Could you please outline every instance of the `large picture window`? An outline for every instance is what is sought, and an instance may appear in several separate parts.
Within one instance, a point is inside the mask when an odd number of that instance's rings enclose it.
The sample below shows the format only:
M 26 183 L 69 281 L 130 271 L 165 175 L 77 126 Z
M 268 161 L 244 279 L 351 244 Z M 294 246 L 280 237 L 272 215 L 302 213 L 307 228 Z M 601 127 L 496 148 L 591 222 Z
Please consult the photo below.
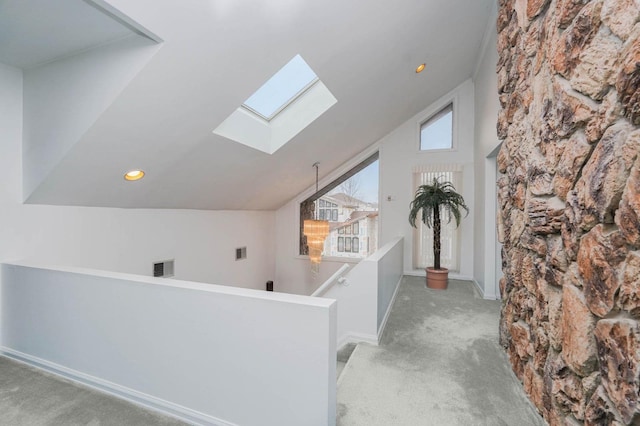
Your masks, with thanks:
M 433 165 L 414 168 L 414 193 L 420 185 L 432 183 L 434 178 L 451 182 L 459 193 L 462 193 L 462 166 L 457 164 L 449 165 Z M 454 271 L 459 270 L 459 228 L 456 228 L 455 219 L 450 220 L 444 213 L 442 217 L 441 240 L 441 266 Z M 421 220 L 416 220 L 417 227 L 414 231 L 413 240 L 413 262 L 415 270 L 433 266 L 433 230 L 425 225 Z
M 330 233 L 325 242 L 323 256 L 338 257 L 363 258 L 368 256 L 377 250 L 378 222 L 378 192 L 379 170 L 378 152 L 371 156 L 300 204 L 300 255 L 308 254 L 306 239 L 302 232 L 302 225 L 305 219 L 316 218 L 322 220 L 328 220 L 330 225 Z

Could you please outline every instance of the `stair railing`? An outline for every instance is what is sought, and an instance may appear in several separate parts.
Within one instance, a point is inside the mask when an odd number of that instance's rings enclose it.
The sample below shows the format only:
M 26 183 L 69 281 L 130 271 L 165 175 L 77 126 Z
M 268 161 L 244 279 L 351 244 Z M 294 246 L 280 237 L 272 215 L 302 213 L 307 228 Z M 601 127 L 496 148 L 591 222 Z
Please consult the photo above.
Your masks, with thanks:
M 336 284 L 334 282 L 342 283 L 346 282 L 346 279 L 341 277 L 349 268 L 350 265 L 345 263 L 342 267 L 337 270 L 337 271 L 310 295 L 313 297 L 319 297 Z

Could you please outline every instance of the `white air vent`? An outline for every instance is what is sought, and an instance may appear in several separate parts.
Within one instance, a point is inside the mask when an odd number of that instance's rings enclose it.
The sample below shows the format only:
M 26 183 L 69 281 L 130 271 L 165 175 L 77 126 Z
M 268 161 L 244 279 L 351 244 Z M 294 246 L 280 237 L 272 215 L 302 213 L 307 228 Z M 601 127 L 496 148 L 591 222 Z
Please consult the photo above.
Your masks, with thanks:
M 243 248 L 237 248 L 236 251 L 236 260 L 240 260 L 248 258 L 247 257 L 247 248 L 245 247 L 241 247 Z
M 153 277 L 170 277 L 174 276 L 174 259 L 170 260 L 159 262 L 153 264 Z

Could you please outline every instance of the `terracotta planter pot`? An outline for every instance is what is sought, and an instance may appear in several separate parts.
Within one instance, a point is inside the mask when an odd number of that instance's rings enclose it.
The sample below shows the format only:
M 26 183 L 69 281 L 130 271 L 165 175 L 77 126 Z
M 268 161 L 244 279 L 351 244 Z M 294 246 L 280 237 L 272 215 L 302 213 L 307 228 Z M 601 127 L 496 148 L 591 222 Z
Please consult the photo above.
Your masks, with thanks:
M 428 288 L 442 290 L 446 290 L 448 286 L 448 269 L 444 268 L 437 270 L 433 268 L 429 267 L 425 269 L 427 274 L 426 280 L 426 284 Z

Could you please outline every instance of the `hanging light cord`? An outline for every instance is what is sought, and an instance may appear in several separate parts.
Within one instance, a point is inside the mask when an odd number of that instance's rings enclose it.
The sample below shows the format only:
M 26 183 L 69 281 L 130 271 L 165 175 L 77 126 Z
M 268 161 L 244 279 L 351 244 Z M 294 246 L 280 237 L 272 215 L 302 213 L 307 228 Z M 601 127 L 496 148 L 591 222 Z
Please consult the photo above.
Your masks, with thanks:
M 314 195 L 318 193 L 318 185 L 319 167 L 319 162 L 315 162 L 312 167 L 315 167 L 316 171 L 316 190 Z M 316 214 L 315 201 L 314 204 L 314 210 L 313 219 L 315 220 L 317 219 Z

